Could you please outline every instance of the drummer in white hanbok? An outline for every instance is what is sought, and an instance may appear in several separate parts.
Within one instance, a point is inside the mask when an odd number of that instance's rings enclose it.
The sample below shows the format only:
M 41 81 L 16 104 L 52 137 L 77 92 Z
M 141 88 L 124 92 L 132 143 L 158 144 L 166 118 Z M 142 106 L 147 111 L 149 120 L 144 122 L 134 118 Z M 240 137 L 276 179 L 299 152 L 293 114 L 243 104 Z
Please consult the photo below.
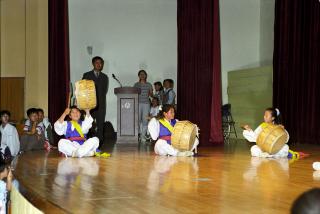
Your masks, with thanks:
M 91 127 L 92 127 L 93 119 L 90 114 L 89 109 L 85 110 L 86 114 L 84 121 L 80 120 L 81 115 L 80 110 L 74 106 L 66 109 L 59 119 L 55 122 L 54 127 L 55 132 L 59 135 L 64 135 L 66 139 L 61 139 L 58 143 L 58 150 L 67 156 L 78 157 L 90 156 L 94 156 L 97 149 L 99 145 L 99 139 L 96 137 L 94 137 L 87 139 L 86 135 Z M 63 121 L 68 114 L 72 121 Z
M 173 128 L 177 121 L 174 117 L 175 114 L 173 105 L 165 104 L 160 109 L 159 116 L 156 118 L 152 118 L 149 123 L 148 125 L 148 129 L 151 136 L 153 140 L 157 140 L 154 149 L 155 153 L 159 155 L 183 156 L 193 156 L 194 154 L 192 151 L 197 147 L 198 143 L 199 143 L 197 138 L 194 144 L 193 148 L 189 151 L 182 152 L 174 148 L 171 144 L 171 136 Z
M 257 127 L 254 131 L 251 129 L 249 125 L 245 125 L 242 127 L 246 130 L 243 131 L 243 135 L 245 139 L 246 139 L 250 142 L 256 142 L 259 135 L 265 127 L 269 124 L 281 125 L 280 112 L 277 108 L 268 108 L 265 110 L 264 117 L 264 122 Z M 279 152 L 273 155 L 262 151 L 260 147 L 257 145 L 252 146 L 251 149 L 251 155 L 255 157 L 287 157 L 288 155 L 289 149 L 289 145 L 285 144 Z M 289 139 L 289 136 L 287 140 L 287 143 Z

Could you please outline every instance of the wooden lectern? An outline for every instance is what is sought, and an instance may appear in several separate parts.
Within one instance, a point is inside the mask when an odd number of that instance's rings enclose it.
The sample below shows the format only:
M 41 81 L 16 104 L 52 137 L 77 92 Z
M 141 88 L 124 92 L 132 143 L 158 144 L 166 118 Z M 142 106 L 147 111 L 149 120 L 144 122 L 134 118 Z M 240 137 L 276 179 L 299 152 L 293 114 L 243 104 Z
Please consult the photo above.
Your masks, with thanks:
M 117 97 L 117 143 L 138 143 L 139 118 L 138 117 L 139 112 L 138 111 L 138 96 L 140 93 L 140 89 L 133 87 L 119 87 L 114 89 L 114 92 Z

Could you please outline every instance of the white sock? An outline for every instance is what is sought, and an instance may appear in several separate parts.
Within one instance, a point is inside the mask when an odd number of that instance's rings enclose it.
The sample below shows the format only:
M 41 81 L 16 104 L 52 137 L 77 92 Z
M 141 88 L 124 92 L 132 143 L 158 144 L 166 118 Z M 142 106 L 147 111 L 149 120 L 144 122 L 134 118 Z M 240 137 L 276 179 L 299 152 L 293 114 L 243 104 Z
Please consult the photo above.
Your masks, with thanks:
M 183 152 L 179 152 L 178 151 L 177 156 L 193 156 L 194 154 L 194 153 L 190 151 L 187 151 Z
M 314 162 L 312 165 L 314 170 L 320 170 L 320 162 Z

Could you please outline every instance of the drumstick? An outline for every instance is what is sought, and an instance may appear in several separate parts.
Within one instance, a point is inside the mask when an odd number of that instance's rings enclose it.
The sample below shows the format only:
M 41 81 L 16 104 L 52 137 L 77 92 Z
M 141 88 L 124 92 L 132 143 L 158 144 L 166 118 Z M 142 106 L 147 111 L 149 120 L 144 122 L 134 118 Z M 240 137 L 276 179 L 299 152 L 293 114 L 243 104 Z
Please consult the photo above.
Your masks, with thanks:
M 70 86 L 69 90 L 68 99 L 67 108 L 69 108 L 71 103 L 72 91 L 72 82 L 70 82 Z

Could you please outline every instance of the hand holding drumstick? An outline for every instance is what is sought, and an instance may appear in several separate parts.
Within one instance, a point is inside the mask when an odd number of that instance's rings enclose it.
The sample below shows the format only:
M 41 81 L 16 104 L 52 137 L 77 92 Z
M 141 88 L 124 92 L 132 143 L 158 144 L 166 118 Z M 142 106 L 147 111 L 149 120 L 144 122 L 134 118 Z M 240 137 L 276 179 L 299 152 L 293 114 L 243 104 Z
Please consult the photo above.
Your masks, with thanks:
M 90 115 L 90 109 L 85 109 L 86 115 L 88 118 Z
M 248 131 L 252 131 L 251 127 L 248 125 L 242 125 L 241 128 Z
M 70 111 L 71 111 L 69 107 L 68 106 L 58 120 L 60 123 L 63 123 L 66 116 L 69 115 Z

